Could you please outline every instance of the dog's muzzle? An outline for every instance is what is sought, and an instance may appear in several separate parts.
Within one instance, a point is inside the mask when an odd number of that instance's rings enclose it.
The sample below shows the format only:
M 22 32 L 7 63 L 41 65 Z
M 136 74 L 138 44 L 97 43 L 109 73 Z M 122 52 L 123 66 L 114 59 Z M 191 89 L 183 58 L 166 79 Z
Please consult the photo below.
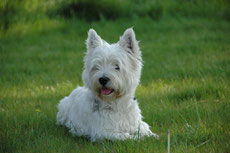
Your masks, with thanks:
M 106 85 L 108 81 L 109 81 L 111 80 L 107 77 L 102 76 L 104 77 L 99 78 L 99 83 L 103 86 L 105 86 Z

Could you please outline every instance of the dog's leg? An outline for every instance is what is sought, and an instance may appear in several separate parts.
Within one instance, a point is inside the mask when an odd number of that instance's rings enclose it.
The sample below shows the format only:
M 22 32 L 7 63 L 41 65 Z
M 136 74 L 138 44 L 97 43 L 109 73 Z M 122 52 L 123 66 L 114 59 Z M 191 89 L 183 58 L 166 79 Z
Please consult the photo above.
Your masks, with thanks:
M 128 133 L 124 133 L 120 132 L 121 133 L 117 132 L 105 132 L 100 136 L 101 138 L 96 137 L 96 138 L 94 137 L 92 137 L 89 139 L 93 142 L 99 140 L 97 139 L 101 139 L 105 138 L 111 140 L 120 140 L 133 139 L 134 137 Z
M 159 136 L 157 134 L 153 133 L 152 132 L 149 128 L 149 125 L 146 123 L 142 121 L 141 121 L 140 125 L 138 130 L 140 130 L 138 132 L 141 137 L 144 136 L 154 136 L 155 138 L 159 138 Z
M 58 111 L 59 111 L 57 115 L 57 124 L 60 125 L 65 125 L 65 124 L 69 119 L 68 120 L 69 113 L 68 115 L 71 103 L 69 99 L 69 97 L 65 97 L 65 98 L 61 100 L 58 106 Z

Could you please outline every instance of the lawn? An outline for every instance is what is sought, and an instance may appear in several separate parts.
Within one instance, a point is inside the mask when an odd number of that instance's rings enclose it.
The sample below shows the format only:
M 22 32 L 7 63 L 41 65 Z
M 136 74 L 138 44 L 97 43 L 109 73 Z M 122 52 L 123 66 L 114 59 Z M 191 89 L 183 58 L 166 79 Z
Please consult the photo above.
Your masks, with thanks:
M 171 135 L 171 152 L 230 152 L 230 36 L 230 22 L 221 18 L 203 17 L 169 17 L 165 16 L 158 20 L 154 20 L 148 17 L 138 18 L 121 18 L 113 21 L 105 19 L 89 22 L 75 18 L 70 20 L 58 19 L 47 19 L 37 22 L 15 25 L 5 34 L 0 37 L 0 152 L 139 152 L 167 152 L 167 130 L 170 129 Z M 160 135 L 159 141 L 153 138 L 146 138 L 142 140 L 112 141 L 107 140 L 91 143 L 88 139 L 73 136 L 69 133 L 67 128 L 56 125 L 57 105 L 60 99 L 68 95 L 77 85 L 83 85 L 81 74 L 83 67 L 83 58 L 86 49 L 85 42 L 89 28 L 94 28 L 102 38 L 110 43 L 117 42 L 125 29 L 133 26 L 140 44 L 144 62 L 141 81 L 136 94 L 145 121 L 150 125 L 153 132 Z

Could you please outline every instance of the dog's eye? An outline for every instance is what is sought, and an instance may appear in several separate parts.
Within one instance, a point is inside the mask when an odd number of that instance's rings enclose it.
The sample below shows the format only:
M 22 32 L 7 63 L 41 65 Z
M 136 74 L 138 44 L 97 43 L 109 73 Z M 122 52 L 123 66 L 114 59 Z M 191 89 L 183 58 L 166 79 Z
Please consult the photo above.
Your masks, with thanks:
M 92 69 L 92 71 L 98 71 L 100 69 L 96 66 L 95 65 Z
M 120 70 L 120 67 L 116 64 L 115 68 L 116 70 Z

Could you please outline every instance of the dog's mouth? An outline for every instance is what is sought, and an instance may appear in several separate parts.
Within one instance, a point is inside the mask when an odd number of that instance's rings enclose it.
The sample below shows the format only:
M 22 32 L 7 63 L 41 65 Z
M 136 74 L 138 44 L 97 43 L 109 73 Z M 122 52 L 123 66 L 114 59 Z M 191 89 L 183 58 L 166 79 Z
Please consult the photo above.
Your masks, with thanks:
M 113 93 L 115 91 L 113 89 L 103 88 L 100 89 L 100 94 L 105 95 L 109 95 Z

